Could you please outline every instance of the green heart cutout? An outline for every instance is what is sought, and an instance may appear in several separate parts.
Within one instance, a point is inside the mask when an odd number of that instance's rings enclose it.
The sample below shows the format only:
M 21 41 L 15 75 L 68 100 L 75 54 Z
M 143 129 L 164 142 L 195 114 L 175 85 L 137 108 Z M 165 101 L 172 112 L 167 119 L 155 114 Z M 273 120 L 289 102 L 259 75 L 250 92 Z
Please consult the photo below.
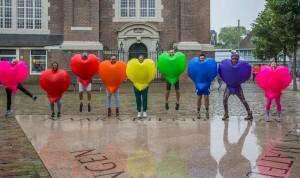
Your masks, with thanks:
M 158 58 L 158 69 L 159 71 L 168 82 L 173 85 L 178 81 L 181 74 L 185 71 L 186 67 L 186 55 L 181 52 L 177 52 L 172 56 L 167 52 L 163 52 L 165 53 L 160 54 Z

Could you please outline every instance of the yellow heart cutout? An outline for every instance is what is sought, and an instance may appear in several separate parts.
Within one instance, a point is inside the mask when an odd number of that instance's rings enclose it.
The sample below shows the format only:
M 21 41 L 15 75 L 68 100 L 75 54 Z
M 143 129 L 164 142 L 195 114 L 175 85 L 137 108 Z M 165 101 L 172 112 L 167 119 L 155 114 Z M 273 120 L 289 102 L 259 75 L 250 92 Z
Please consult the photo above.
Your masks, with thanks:
M 142 90 L 148 87 L 151 81 L 155 78 L 156 70 L 154 62 L 150 59 L 146 59 L 141 63 L 137 60 L 139 59 L 133 58 L 135 59 L 131 59 L 127 64 L 127 67 L 126 72 L 128 79 L 131 80 L 136 88 L 141 91 Z

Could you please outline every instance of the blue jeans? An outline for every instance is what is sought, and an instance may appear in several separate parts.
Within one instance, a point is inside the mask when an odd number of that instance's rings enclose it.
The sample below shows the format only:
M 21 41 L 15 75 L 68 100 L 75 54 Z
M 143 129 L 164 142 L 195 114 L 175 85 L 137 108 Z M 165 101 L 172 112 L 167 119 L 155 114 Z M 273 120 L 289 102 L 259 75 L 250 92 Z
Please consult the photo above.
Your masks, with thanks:
M 119 89 L 114 93 L 109 93 L 106 89 L 106 95 L 107 97 L 106 102 L 106 106 L 107 108 L 111 108 L 112 103 L 111 102 L 112 95 L 114 95 L 115 105 L 116 108 L 119 108 L 120 106 L 120 102 Z
M 59 100 L 56 102 L 57 104 L 57 108 L 59 113 L 61 113 L 61 111 L 62 105 L 61 100 Z M 51 103 L 50 102 L 50 107 L 52 114 L 54 111 L 54 107 L 55 103 Z

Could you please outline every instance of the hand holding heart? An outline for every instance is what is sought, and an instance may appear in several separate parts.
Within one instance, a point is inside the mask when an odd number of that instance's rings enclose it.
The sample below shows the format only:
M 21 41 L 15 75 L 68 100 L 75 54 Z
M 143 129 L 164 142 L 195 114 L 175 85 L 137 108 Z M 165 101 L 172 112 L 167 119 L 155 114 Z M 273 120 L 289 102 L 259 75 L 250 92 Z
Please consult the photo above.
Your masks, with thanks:
M 55 103 L 56 102 L 61 98 L 63 94 L 68 88 L 70 83 L 70 79 L 69 75 L 65 70 L 61 70 L 53 71 L 52 69 L 48 69 L 43 72 L 42 73 L 40 76 L 40 80 L 39 82 L 42 89 L 46 91 L 48 98 L 51 103 Z
M 114 64 L 110 63 L 112 62 L 108 60 L 104 60 L 106 61 L 101 62 L 99 66 L 99 76 L 102 81 L 103 81 L 107 89 L 110 93 L 115 93 L 116 91 L 120 86 L 122 82 L 126 80 L 126 65 L 124 62 L 120 61 L 118 61 Z
M 139 59 L 131 59 L 127 64 L 127 66 L 126 73 L 129 80 L 131 80 L 136 88 L 141 91 L 142 90 L 148 87 L 150 83 L 155 77 L 156 71 L 154 62 L 150 59 L 146 59 L 141 63 L 137 60 Z
M 241 60 L 236 64 L 232 64 L 231 59 L 226 59 L 222 61 L 219 66 L 219 72 L 220 76 L 224 82 L 225 82 L 229 89 L 231 94 L 236 94 L 238 91 L 238 89 L 242 83 L 246 82 L 250 77 L 251 75 L 251 66 L 246 62 L 242 60 Z
M 89 54 L 85 60 L 81 54 L 75 54 L 71 59 L 71 69 L 74 74 L 78 77 L 80 78 L 80 80 L 84 86 L 87 86 L 91 81 L 94 75 L 98 72 L 99 64 L 99 59 L 93 54 Z
M 186 57 L 183 53 L 179 52 L 176 52 L 172 57 L 169 53 L 165 52 L 158 57 L 158 69 L 160 73 L 164 76 L 169 83 L 173 85 L 178 81 L 181 74 L 185 71 L 186 67 Z
M 292 79 L 288 67 L 282 66 L 277 66 L 274 70 L 272 67 L 268 66 L 265 66 L 261 67 L 261 70 L 256 77 L 256 81 L 259 86 L 264 90 L 267 97 L 270 98 L 274 99 L 275 98 L 280 97 L 282 90 L 283 90 L 288 87 Z
M 29 75 L 29 70 L 27 66 L 24 61 L 19 61 L 15 64 L 13 64 L 7 61 L 3 61 L 1 62 L 0 63 L 0 83 L 2 83 L 5 88 L 8 88 L 12 90 L 14 94 L 15 92 L 16 94 L 18 84 L 19 84 L 26 80 Z
M 193 81 L 198 95 L 202 95 L 203 93 L 208 94 L 209 92 L 210 86 L 212 81 L 213 81 L 217 74 L 217 64 L 214 59 L 208 58 L 204 60 L 206 61 L 200 61 L 199 57 L 194 57 L 189 61 L 188 70 L 188 74 L 189 76 Z

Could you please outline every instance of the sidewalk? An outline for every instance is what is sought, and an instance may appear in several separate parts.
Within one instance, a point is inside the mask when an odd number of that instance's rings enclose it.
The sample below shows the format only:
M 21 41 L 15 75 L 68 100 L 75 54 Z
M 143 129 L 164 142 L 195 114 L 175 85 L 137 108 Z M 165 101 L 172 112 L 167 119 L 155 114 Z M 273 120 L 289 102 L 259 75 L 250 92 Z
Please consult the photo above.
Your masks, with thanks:
M 18 177 L 27 178 L 25 177 L 31 178 L 42 177 L 44 178 L 51 177 L 31 144 L 27 138 L 17 122 L 14 118 L 6 119 L 0 116 L 0 145 L 1 143 L 0 150 L 0 177 Z

